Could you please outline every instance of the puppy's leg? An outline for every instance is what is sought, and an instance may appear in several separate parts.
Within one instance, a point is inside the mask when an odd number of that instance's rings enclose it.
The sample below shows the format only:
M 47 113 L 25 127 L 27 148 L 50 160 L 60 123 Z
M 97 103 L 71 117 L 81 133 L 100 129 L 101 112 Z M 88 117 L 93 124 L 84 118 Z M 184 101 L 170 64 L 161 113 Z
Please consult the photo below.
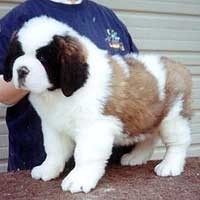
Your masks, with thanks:
M 83 192 L 87 193 L 88 192 L 95 187 L 100 178 L 104 175 L 106 163 L 111 154 L 114 140 L 114 132 L 116 132 L 118 128 L 116 125 L 109 121 L 104 121 L 102 120 L 91 124 L 92 127 L 82 130 L 77 139 L 77 144 L 75 150 L 75 167 L 68 175 L 63 181 L 61 186 L 64 191 L 69 191 L 73 193 L 78 192 Z
M 131 152 L 126 154 L 122 156 L 121 160 L 121 164 L 125 166 L 129 165 L 132 166 L 145 164 L 150 158 L 153 152 L 155 146 L 159 138 L 158 134 L 156 133 L 155 133 L 145 138 L 145 140 L 138 143 Z
M 52 179 L 58 177 L 61 172 L 63 171 L 65 164 L 66 161 L 72 156 L 74 148 L 74 144 L 70 138 L 67 135 L 55 132 L 54 130 L 45 125 L 43 125 L 43 129 L 44 143 L 45 149 L 47 156 L 44 162 L 39 166 L 34 167 L 31 172 L 32 178 L 37 179 L 41 179 L 45 181 L 51 180 Z
M 187 119 L 183 117 L 179 115 L 175 117 L 170 119 L 168 116 L 162 123 L 161 126 L 161 135 L 163 143 L 166 145 L 167 150 L 163 161 L 155 167 L 155 173 L 160 176 L 173 176 L 180 175 L 182 171 L 183 173 L 185 159 L 186 155 L 186 151 L 190 144 L 190 129 L 189 124 Z

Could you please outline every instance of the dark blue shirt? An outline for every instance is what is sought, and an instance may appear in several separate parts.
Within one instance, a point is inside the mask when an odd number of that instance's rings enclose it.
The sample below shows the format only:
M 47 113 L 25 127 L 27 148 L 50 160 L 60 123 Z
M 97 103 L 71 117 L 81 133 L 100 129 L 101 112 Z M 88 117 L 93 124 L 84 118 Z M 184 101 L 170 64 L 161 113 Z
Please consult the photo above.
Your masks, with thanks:
M 90 38 L 99 48 L 106 49 L 112 54 L 119 54 L 124 55 L 131 52 L 137 53 L 138 51 L 132 41 L 127 29 L 111 10 L 103 6 L 88 0 L 83 0 L 82 4 L 70 5 L 53 2 L 49 0 L 29 0 L 14 9 L 8 14 L 0 20 L 0 74 L 2 74 L 4 69 L 3 62 L 7 52 L 8 44 L 13 32 L 20 29 L 24 23 L 26 21 L 36 16 L 46 15 L 68 24 L 81 34 Z M 26 97 L 16 105 L 7 109 L 7 114 L 6 119 L 9 131 L 9 155 L 8 170 L 26 169 L 30 169 L 37 165 L 41 164 L 45 157 L 46 156 L 44 150 L 40 119 Z

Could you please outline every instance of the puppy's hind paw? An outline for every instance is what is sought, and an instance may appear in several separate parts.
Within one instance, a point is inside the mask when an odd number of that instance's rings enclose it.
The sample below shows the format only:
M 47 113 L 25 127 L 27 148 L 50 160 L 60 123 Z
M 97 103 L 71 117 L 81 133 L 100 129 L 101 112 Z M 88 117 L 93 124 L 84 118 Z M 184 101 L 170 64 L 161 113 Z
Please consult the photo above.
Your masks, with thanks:
M 163 161 L 157 165 L 154 170 L 157 175 L 160 176 L 176 176 L 180 175 L 183 171 L 183 164 L 171 163 L 165 162 L 167 161 Z
M 138 152 L 132 151 L 134 152 L 128 153 L 122 156 L 121 161 L 121 165 L 126 166 L 134 166 L 139 165 L 146 164 L 150 156 L 148 155 L 150 154 Z

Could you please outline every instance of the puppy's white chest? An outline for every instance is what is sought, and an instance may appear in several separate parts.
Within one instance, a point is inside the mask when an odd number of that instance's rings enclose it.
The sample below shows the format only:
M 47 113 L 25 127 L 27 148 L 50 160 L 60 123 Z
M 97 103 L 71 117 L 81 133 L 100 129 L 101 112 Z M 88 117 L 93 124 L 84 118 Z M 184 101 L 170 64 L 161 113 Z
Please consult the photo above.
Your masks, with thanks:
M 34 107 L 41 118 L 42 124 L 46 124 L 47 126 L 52 128 L 57 132 L 62 132 L 68 134 L 71 138 L 75 138 L 79 129 L 87 126 L 91 126 L 92 122 L 90 121 L 94 121 L 98 116 L 98 111 L 96 111 L 96 107 L 94 108 L 90 108 L 93 106 L 82 105 L 82 102 L 84 102 L 84 97 L 81 102 L 79 98 L 73 96 L 68 98 L 64 97 L 60 90 L 53 92 L 47 92 L 46 94 L 38 95 L 30 94 L 29 98 L 33 106 Z M 90 104 L 88 103 L 88 105 L 92 105 Z
M 59 92 L 58 91 L 56 95 L 35 95 L 31 94 L 29 98 L 31 102 L 41 118 L 42 122 L 47 124 L 55 129 L 60 132 L 60 131 L 69 130 L 75 125 L 75 113 L 77 113 L 77 108 L 72 104 L 70 100 L 68 102 L 67 100 L 63 101 L 63 99 Z

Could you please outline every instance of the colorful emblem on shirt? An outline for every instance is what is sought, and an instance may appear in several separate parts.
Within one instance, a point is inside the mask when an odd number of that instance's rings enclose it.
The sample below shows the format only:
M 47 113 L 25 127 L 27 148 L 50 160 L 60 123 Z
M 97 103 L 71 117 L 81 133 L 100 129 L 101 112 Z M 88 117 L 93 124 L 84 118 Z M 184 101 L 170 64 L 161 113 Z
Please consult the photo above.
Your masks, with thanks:
M 107 29 L 107 36 L 105 40 L 107 41 L 110 47 L 115 49 L 119 49 L 123 51 L 125 51 L 125 49 L 123 43 L 122 44 L 121 39 L 118 35 L 118 33 L 111 29 Z

